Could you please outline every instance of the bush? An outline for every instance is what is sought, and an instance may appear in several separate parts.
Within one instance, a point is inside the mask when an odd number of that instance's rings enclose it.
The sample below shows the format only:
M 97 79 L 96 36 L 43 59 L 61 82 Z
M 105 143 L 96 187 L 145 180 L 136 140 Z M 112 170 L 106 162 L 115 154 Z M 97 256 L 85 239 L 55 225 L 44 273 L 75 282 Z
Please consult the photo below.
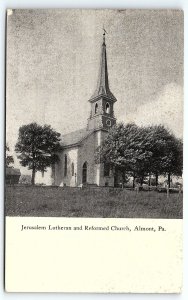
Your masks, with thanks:
M 19 184 L 31 184 L 31 176 L 29 175 L 21 175 L 19 180 Z

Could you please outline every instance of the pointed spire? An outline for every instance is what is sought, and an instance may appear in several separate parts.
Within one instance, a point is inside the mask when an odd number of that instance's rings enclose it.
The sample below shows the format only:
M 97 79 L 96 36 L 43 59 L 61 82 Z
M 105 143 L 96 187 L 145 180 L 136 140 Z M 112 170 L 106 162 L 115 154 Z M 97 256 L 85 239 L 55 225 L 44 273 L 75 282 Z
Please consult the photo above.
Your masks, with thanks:
M 109 86 L 108 75 L 107 58 L 106 49 L 105 34 L 107 33 L 105 29 L 103 28 L 104 31 L 103 36 L 103 41 L 102 45 L 101 58 L 99 74 L 97 86 L 95 92 L 91 98 L 90 101 L 93 101 L 93 99 L 99 96 L 105 96 L 109 98 L 113 101 L 117 101 L 113 94 L 111 92 Z

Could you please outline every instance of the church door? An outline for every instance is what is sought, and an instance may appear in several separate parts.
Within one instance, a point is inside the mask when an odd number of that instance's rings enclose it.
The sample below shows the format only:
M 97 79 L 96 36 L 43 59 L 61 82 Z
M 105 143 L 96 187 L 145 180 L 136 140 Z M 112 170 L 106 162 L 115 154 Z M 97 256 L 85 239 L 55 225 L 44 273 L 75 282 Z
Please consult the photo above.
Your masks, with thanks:
M 83 165 L 82 174 L 82 182 L 83 184 L 87 183 L 87 163 L 86 161 Z

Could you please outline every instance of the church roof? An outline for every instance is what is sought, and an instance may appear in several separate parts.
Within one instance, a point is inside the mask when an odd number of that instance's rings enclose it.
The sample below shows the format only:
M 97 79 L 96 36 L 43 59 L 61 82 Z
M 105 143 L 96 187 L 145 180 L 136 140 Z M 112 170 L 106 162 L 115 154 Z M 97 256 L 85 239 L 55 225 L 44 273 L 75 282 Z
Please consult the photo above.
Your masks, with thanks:
M 115 102 L 117 100 L 110 90 L 109 85 L 108 74 L 107 59 L 106 48 L 105 37 L 105 33 L 104 31 L 103 38 L 102 48 L 100 66 L 98 80 L 97 86 L 95 91 L 89 101 L 91 102 L 95 100 L 94 99 L 100 96 L 105 96 Z
M 12 176 L 13 174 L 13 176 L 16 175 L 21 175 L 20 169 L 15 168 L 11 167 L 6 167 L 6 175 Z
M 61 136 L 62 140 L 62 146 L 66 147 L 69 146 L 73 145 L 78 144 L 85 138 L 93 132 L 93 130 L 87 130 L 87 128 L 82 128 L 84 129 L 77 130 L 73 132 L 67 133 L 69 134 L 63 135 Z

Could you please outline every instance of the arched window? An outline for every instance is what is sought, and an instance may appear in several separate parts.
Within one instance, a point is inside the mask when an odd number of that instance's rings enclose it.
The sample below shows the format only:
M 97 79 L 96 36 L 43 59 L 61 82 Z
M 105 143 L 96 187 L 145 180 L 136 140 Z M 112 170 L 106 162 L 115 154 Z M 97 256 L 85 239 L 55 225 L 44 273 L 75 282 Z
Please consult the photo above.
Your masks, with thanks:
M 72 162 L 71 167 L 71 171 L 73 177 L 74 175 L 74 163 Z
M 110 107 L 109 103 L 106 103 L 106 113 L 108 113 L 109 115 L 110 111 Z
M 87 183 L 87 168 L 88 166 L 86 161 L 83 165 L 82 172 L 82 182 L 83 184 Z
M 64 162 L 64 176 L 67 176 L 67 156 L 65 153 Z
M 98 104 L 96 102 L 95 107 L 95 115 L 98 111 Z

